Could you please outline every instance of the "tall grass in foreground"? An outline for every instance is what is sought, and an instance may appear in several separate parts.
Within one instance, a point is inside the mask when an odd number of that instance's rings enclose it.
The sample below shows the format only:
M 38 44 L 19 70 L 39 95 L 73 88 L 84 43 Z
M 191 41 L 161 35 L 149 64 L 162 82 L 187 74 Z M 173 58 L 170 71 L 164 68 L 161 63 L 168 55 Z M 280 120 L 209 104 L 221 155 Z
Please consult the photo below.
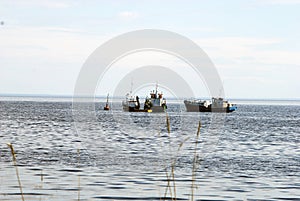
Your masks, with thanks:
M 78 178 L 78 201 L 80 200 L 80 173 L 79 171 Z M 78 147 L 77 151 L 78 163 L 78 169 L 80 166 L 80 150 Z
M 166 199 L 167 193 L 169 189 L 169 193 L 172 200 L 176 200 L 176 190 L 175 173 L 175 167 L 178 156 L 179 153 L 181 148 L 183 145 L 189 138 L 186 138 L 184 141 L 179 144 L 176 154 L 174 158 L 174 159 L 171 164 L 171 169 L 169 174 L 166 167 L 166 171 L 167 182 L 167 187 L 165 191 L 164 198 L 165 199 Z M 171 186 L 171 179 L 173 182 L 173 186 Z M 174 193 L 174 197 L 173 199 L 173 195 Z
M 175 156 L 171 163 L 171 169 L 169 174 L 166 167 L 166 172 L 167 186 L 165 190 L 164 199 L 166 201 L 167 197 L 168 190 L 171 200 L 177 200 L 176 191 L 175 172 L 175 167 L 176 163 L 180 150 L 183 145 L 189 138 L 188 136 L 187 138 L 182 141 L 179 145 Z M 197 165 L 198 157 L 197 151 L 199 138 L 200 137 L 201 121 L 199 121 L 196 136 L 195 145 L 194 149 L 193 160 L 191 186 L 191 201 L 194 201 L 194 189 L 196 188 L 195 184 L 196 178 Z M 170 120 L 168 115 L 166 112 L 166 122 L 167 130 L 170 138 Z M 171 184 L 171 181 L 173 181 L 173 184 Z
M 12 144 L 11 143 L 7 143 L 8 147 L 10 148 L 13 159 L 13 161 L 16 172 L 17 177 L 20 190 L 22 201 L 26 200 L 24 199 L 24 195 L 23 192 L 20 178 L 18 169 L 16 159 L 16 155 Z
M 192 177 L 191 194 L 191 201 L 195 200 L 194 199 L 194 194 L 195 182 L 196 178 L 195 180 L 196 175 L 197 165 L 198 158 L 197 151 L 198 142 L 200 134 L 201 122 L 199 121 L 197 133 L 196 138 L 194 150 L 193 165 L 192 173 Z
M 176 189 L 175 171 L 176 163 L 177 160 L 181 149 L 185 142 L 191 138 L 187 137 L 179 144 L 174 158 L 171 161 L 170 168 L 170 172 L 168 172 L 168 168 L 167 167 L 165 168 L 167 181 L 167 187 L 166 187 L 163 200 L 177 200 Z M 191 185 L 191 201 L 194 201 L 194 190 L 196 186 L 195 184 L 196 180 L 196 174 L 198 162 L 198 156 L 197 151 L 199 138 L 200 136 L 201 123 L 199 120 L 198 129 L 196 135 L 196 137 L 193 158 L 192 174 Z M 14 166 L 16 171 L 16 174 L 18 181 L 22 201 L 25 201 L 20 178 L 16 159 L 16 155 L 12 144 L 7 142 L 7 146 L 10 148 Z M 170 119 L 167 113 L 166 114 L 166 124 L 170 142 L 172 142 L 171 141 L 170 136 L 171 138 L 171 132 Z M 78 201 L 80 200 L 80 188 L 81 184 L 80 179 L 80 173 L 78 176 Z M 77 157 L 78 169 L 80 166 L 80 149 L 77 149 Z M 41 182 L 43 182 L 43 172 L 41 172 Z M 170 196 L 168 199 L 167 197 L 168 191 Z M 171 143 L 168 145 L 170 146 L 172 144 Z

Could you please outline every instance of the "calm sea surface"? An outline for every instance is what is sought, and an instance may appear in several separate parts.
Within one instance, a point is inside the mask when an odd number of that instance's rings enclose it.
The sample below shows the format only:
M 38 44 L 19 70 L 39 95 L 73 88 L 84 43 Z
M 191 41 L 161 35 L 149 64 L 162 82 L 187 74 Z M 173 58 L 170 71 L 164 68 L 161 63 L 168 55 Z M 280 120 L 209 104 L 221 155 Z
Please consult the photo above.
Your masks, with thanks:
M 112 104 L 112 111 L 102 111 L 104 103 L 99 102 L 89 111 L 73 111 L 71 102 L 50 99 L 46 101 L 38 100 L 10 100 L 9 98 L 0 100 L 0 200 L 21 200 L 19 178 L 25 200 L 167 200 L 175 197 L 180 200 L 300 200 L 300 104 L 292 103 L 270 104 L 266 102 L 258 104 L 239 104 L 237 111 L 226 115 L 206 113 L 186 113 L 183 104 L 169 104 L 168 113 L 171 131 L 167 131 L 166 114 L 144 113 L 127 113 L 122 111 L 119 101 Z M 8 144 L 12 142 L 17 159 L 15 167 Z M 201 124 L 200 135 L 196 137 L 200 120 Z

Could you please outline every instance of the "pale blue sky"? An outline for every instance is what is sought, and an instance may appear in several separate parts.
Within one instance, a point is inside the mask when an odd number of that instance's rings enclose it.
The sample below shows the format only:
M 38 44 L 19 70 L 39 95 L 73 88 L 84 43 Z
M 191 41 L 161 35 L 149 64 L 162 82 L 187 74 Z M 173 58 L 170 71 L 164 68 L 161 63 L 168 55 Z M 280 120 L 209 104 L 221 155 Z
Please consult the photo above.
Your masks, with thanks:
M 172 31 L 185 36 L 196 42 L 208 55 L 214 63 L 223 81 L 226 96 L 230 98 L 300 98 L 300 84 L 299 80 L 300 70 L 300 0 L 232 0 L 224 1 L 218 0 L 206 1 L 202 0 L 196 1 L 82 1 L 48 0 L 44 1 L 34 0 L 0 0 L 0 21 L 4 21 L 4 25 L 0 25 L 0 94 L 41 94 L 72 95 L 77 76 L 83 63 L 96 48 L 109 39 L 123 33 L 140 29 L 162 29 Z M 99 94 L 103 95 L 107 92 L 99 90 Z

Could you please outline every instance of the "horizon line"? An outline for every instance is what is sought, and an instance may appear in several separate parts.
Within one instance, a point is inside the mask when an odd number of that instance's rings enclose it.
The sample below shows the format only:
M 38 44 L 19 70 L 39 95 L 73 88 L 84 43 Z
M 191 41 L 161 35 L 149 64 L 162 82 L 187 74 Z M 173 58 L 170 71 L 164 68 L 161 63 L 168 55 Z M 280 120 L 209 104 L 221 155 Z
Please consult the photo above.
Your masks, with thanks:
M 64 95 L 60 94 L 23 94 L 5 93 L 0 93 L 0 97 L 22 97 L 39 98 L 43 98 L 41 97 L 48 98 L 71 98 L 75 97 L 73 95 L 65 94 Z M 227 97 L 225 96 L 226 99 L 239 100 L 247 100 L 260 101 L 264 100 L 279 101 L 300 101 L 300 98 L 251 98 L 231 97 Z M 108 96 L 104 95 L 96 95 L 93 97 L 98 98 L 105 98 Z M 194 98 L 196 99 L 201 97 L 181 97 L 179 98 L 190 99 Z M 202 99 L 209 99 L 212 97 L 207 97 L 203 96 Z M 85 98 L 90 96 L 77 96 L 80 98 Z M 174 97 L 168 97 L 168 96 L 166 97 L 172 100 L 173 99 L 177 99 Z M 122 96 L 116 96 L 113 98 L 122 98 Z

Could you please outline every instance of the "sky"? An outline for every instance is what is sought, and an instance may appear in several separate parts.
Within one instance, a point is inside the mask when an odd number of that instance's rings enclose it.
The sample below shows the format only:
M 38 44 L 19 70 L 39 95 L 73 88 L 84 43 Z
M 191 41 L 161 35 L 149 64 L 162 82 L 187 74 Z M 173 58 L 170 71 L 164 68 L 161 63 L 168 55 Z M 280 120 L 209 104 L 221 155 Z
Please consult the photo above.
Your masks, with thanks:
M 224 86 L 226 97 L 230 98 L 277 99 L 300 99 L 300 84 L 299 80 L 300 70 L 300 0 L 233 0 L 189 1 L 167 0 L 163 1 L 127 0 L 104 1 L 54 0 L 0 0 L 0 94 L 49 95 L 73 95 L 75 84 L 82 65 L 93 52 L 98 47 L 110 39 L 124 33 L 142 29 L 159 29 L 171 31 L 189 38 L 202 48 L 210 58 L 218 71 Z M 156 63 L 167 65 L 184 65 L 177 59 L 162 54 L 158 55 L 149 52 L 148 57 L 146 53 L 133 55 L 116 63 L 114 67 L 121 66 L 144 65 L 154 64 L 148 59 L 155 57 Z M 97 94 L 104 95 L 115 87 L 122 77 L 117 70 L 112 70 L 97 88 Z M 190 79 L 188 75 L 183 79 Z M 192 83 L 195 87 L 198 83 Z

